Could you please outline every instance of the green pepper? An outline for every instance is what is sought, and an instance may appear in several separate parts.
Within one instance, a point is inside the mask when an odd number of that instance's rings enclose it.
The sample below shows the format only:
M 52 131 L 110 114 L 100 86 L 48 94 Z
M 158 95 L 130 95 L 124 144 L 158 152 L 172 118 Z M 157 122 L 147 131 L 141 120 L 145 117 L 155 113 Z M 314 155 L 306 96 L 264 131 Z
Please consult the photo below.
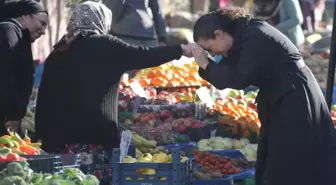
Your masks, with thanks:
M 0 154 L 4 155 L 8 155 L 7 154 L 12 152 L 11 149 L 7 148 L 0 148 Z
M 14 145 L 9 139 L 5 138 L 0 138 L 0 144 L 6 145 L 11 148 L 15 146 Z

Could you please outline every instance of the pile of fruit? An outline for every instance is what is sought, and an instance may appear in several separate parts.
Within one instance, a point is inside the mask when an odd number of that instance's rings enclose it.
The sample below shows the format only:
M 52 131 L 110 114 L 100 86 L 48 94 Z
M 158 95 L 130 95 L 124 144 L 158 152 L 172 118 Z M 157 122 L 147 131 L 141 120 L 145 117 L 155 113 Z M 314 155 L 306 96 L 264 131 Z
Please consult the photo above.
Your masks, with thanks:
M 121 84 L 123 86 L 129 86 L 129 84 L 135 81 L 139 82 L 141 86 L 145 87 L 149 86 L 160 87 L 172 87 L 189 86 L 193 86 L 208 85 L 208 82 L 201 78 L 198 74 L 198 66 L 196 62 L 188 63 L 183 65 L 175 66 L 171 63 L 167 63 L 157 67 L 145 69 L 138 72 L 136 76 L 132 79 L 128 81 L 122 81 Z
M 26 137 L 22 139 L 16 132 L 11 132 L 10 135 L 5 135 L 0 138 L 0 157 L 3 157 L 10 154 L 12 155 L 14 152 L 14 154 L 31 155 L 39 155 L 40 153 L 40 149 L 41 143 L 31 143 L 30 139 L 28 136 L 24 136 Z
M 228 175 L 237 174 L 241 173 L 241 170 L 239 166 L 231 161 L 231 159 L 227 157 L 223 157 L 219 155 L 215 154 L 211 154 L 207 152 L 202 152 L 198 150 L 194 150 L 193 153 L 194 154 L 196 163 L 204 167 L 206 167 L 213 171 L 214 172 L 219 172 L 223 174 L 224 175 Z
M 99 181 L 95 176 L 91 175 L 84 175 L 79 169 L 71 168 L 64 169 L 64 174 L 47 174 L 37 173 L 33 172 L 33 170 L 29 168 L 29 164 L 25 161 L 21 161 L 19 162 L 13 162 L 8 164 L 6 169 L 0 170 L 0 185 L 99 185 Z
M 248 137 L 250 135 L 250 131 L 252 131 L 258 135 L 259 135 L 259 132 L 261 124 L 258 116 L 256 104 L 254 103 L 257 92 L 250 92 L 245 95 L 240 91 L 231 89 L 226 97 L 220 97 L 215 100 L 215 104 L 213 108 L 208 110 L 209 115 L 216 115 L 216 111 L 217 112 L 224 116 L 219 116 L 218 122 L 224 124 L 231 124 L 233 128 L 232 129 L 233 135 L 237 135 L 240 131 L 244 137 Z

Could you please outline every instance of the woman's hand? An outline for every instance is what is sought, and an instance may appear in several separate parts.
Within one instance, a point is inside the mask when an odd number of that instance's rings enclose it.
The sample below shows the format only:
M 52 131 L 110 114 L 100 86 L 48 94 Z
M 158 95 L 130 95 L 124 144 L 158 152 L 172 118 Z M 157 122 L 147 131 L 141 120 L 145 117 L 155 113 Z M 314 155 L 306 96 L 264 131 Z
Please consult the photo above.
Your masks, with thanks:
M 190 44 L 186 45 L 182 44 L 181 47 L 183 51 L 183 55 L 190 58 L 191 57 L 193 57 L 191 50 L 192 45 Z
M 206 52 L 198 45 L 194 43 L 191 49 L 192 54 L 195 59 L 195 60 L 200 67 L 205 70 L 207 66 L 209 63 L 209 62 Z

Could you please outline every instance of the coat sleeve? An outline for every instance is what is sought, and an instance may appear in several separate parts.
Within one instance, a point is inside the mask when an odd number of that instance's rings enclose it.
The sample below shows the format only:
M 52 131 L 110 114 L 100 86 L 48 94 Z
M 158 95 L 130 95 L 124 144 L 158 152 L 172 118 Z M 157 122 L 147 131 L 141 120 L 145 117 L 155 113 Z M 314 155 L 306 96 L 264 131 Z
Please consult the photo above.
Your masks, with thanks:
M 259 70 L 261 70 L 261 66 L 260 66 L 263 62 L 267 60 L 267 54 L 263 53 L 259 47 L 254 47 L 257 45 L 263 45 L 263 39 L 258 38 L 252 36 L 241 45 L 243 46 L 241 51 L 240 56 L 237 61 L 237 64 L 233 67 L 227 65 L 219 64 L 212 62 L 209 63 L 205 70 L 199 68 L 199 74 L 202 78 L 206 80 L 218 89 L 232 88 L 235 89 L 243 89 L 250 85 L 260 77 L 259 73 L 260 74 Z
M 286 32 L 287 30 L 303 23 L 303 16 L 302 14 L 300 5 L 298 0 L 284 0 L 283 3 L 284 8 L 287 13 L 289 18 L 286 20 L 281 22 L 275 26 L 277 29 L 283 32 Z
M 156 32 L 159 40 L 161 42 L 166 42 L 166 26 L 161 9 L 159 5 L 159 4 L 158 0 L 149 0 L 149 5 L 152 11 L 155 27 Z
M 1 27 L 0 28 L 0 54 L 1 58 L 0 63 L 0 104 L 4 102 L 6 102 L 6 91 L 8 91 L 7 87 L 10 82 L 8 79 L 11 66 L 14 59 L 15 54 L 14 53 L 14 49 L 18 43 L 18 37 L 16 32 L 13 27 L 7 26 L 3 26 Z
M 156 66 L 181 58 L 183 53 L 182 49 L 180 45 L 155 47 L 153 48 L 141 46 L 136 46 L 126 43 L 115 37 L 110 35 L 108 36 L 101 37 L 102 41 L 98 43 L 102 49 L 98 51 L 100 56 L 106 56 L 103 58 L 108 58 L 121 61 L 119 64 L 112 64 L 115 65 L 122 65 L 126 71 L 131 70 L 147 68 Z

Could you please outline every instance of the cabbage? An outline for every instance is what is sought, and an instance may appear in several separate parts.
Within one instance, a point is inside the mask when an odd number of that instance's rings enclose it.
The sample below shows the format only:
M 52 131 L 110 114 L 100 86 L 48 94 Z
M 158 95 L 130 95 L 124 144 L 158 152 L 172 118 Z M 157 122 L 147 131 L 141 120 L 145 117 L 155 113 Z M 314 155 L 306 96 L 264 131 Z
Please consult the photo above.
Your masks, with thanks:
M 234 139 L 232 142 L 234 150 L 235 149 L 240 149 L 244 147 L 245 145 L 243 144 L 245 143 L 239 140 Z
M 204 147 L 207 146 L 208 146 L 209 142 L 209 140 L 207 139 L 204 139 L 200 140 L 197 144 L 197 148 L 199 148 L 199 149 Z
M 250 143 L 250 141 L 246 138 L 242 138 L 239 140 L 245 144 L 243 145 L 246 145 Z

